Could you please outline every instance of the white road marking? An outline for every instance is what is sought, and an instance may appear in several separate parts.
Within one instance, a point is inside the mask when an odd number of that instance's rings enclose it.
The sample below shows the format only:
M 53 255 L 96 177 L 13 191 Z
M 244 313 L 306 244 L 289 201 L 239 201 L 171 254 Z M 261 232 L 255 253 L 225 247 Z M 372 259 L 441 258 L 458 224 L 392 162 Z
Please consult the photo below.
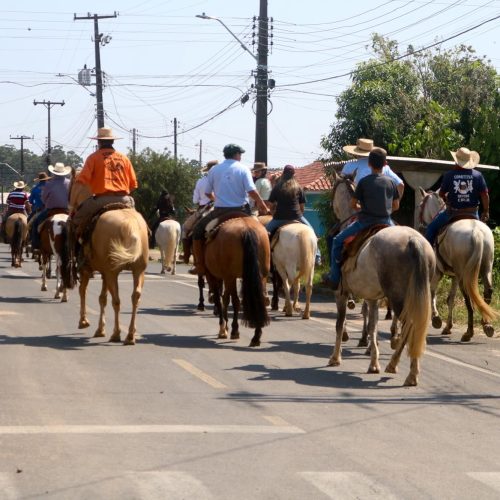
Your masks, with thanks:
M 12 479 L 9 476 L 13 474 L 4 473 L 0 473 L 0 500 L 11 500 L 16 499 L 21 497 L 18 494 L 17 489 L 14 487 Z
M 433 357 L 449 363 L 476 371 L 485 374 L 490 375 L 494 377 L 500 378 L 500 374 L 492 371 L 460 361 L 450 357 L 440 354 L 427 350 L 425 354 L 427 356 Z
M 196 377 L 214 388 L 223 389 L 227 388 L 227 386 L 217 380 L 196 367 L 187 361 L 182 359 L 173 359 L 173 362 L 187 371 Z
M 10 316 L 19 315 L 20 313 L 13 311 L 0 311 L 0 316 Z
M 472 478 L 486 485 L 491 488 L 500 493 L 500 472 L 468 472 L 467 475 Z
M 25 272 L 20 269 L 9 269 L 5 271 L 6 274 L 14 276 L 30 276 L 29 274 Z
M 330 498 L 347 500 L 352 499 L 368 498 L 371 500 L 395 500 L 397 497 L 384 487 L 364 474 L 353 472 L 302 472 L 300 475 L 315 486 L 320 491 Z
M 169 280 L 170 283 L 174 283 L 179 284 L 197 289 L 198 289 L 198 285 L 196 284 L 188 283 L 184 281 L 176 280 Z
M 173 425 L 166 424 L 148 425 L 83 425 L 38 425 L 0 426 L 0 435 L 4 436 L 9 435 L 19 435 L 80 434 L 187 434 L 200 433 L 223 434 L 303 434 L 305 431 L 293 425 L 275 426 L 277 425 L 209 425 Z

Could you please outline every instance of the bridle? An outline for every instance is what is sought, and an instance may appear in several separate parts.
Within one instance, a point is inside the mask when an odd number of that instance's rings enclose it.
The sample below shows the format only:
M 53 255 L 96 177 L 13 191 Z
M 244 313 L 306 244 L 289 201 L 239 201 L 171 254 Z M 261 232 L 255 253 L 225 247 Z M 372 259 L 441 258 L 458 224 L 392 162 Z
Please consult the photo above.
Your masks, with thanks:
M 337 189 L 341 184 L 345 184 L 348 191 L 351 196 L 354 196 L 355 188 L 354 179 L 356 172 L 354 172 L 353 176 L 346 176 L 338 175 L 333 186 L 332 191 L 331 200 L 332 198 L 332 208 L 333 206 L 333 202 Z M 346 218 L 344 220 L 340 221 L 333 226 L 332 231 L 335 231 L 341 228 L 345 224 L 355 217 L 355 214 L 351 214 Z
M 433 192 L 431 191 L 427 191 L 420 204 L 419 209 L 419 229 L 421 232 L 426 229 L 428 225 L 424 220 L 424 214 L 427 203 L 432 196 L 433 196 Z

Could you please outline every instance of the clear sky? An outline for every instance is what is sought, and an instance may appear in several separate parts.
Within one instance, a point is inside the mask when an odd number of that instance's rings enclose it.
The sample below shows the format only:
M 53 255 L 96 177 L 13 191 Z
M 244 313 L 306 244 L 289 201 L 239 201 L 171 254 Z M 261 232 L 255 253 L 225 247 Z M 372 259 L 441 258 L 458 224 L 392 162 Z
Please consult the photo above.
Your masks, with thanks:
M 0 55 L 0 144 L 20 144 L 9 136 L 34 135 L 34 141 L 26 141 L 25 146 L 39 154 L 45 148 L 47 133 L 47 110 L 42 105 L 34 106 L 33 100 L 65 101 L 65 106 L 52 107 L 52 146 L 58 144 L 85 157 L 92 151 L 90 138 L 96 131 L 94 87 L 84 88 L 74 82 L 82 66 L 94 67 L 93 21 L 74 20 L 73 15 L 120 13 L 117 18 L 99 20 L 100 32 L 111 37 L 109 43 L 101 48 L 102 69 L 107 75 L 104 94 L 105 122 L 124 138 L 117 146 L 122 152 L 132 145 L 130 130 L 138 129 L 137 149 L 173 150 L 173 118 L 179 121 L 178 152 L 187 159 L 198 159 L 201 139 L 203 161 L 221 157 L 224 144 L 235 141 L 247 150 L 244 161 L 253 163 L 255 120 L 251 99 L 243 106 L 239 104 L 212 119 L 245 93 L 253 82 L 252 71 L 256 66 L 255 61 L 217 21 L 195 18 L 200 13 L 218 17 L 252 50 L 253 16 L 258 15 L 259 0 L 178 0 L 60 1 L 18 0 L 1 4 Z M 321 154 L 320 138 L 329 131 L 336 109 L 335 97 L 349 84 L 348 74 L 358 62 L 371 58 L 370 36 L 375 31 L 398 41 L 403 52 L 409 43 L 418 48 L 455 35 L 500 14 L 500 1 L 472 0 L 409 0 L 343 2 L 331 0 L 268 0 L 268 13 L 272 19 L 273 44 L 269 59 L 270 77 L 277 81 L 271 96 L 272 108 L 268 123 L 268 163 L 273 169 L 289 163 L 303 167 Z M 479 55 L 486 55 L 498 70 L 500 59 L 497 42 L 500 38 L 500 18 L 442 44 L 447 47 L 463 43 L 473 46 Z M 327 79 L 316 83 L 306 83 L 317 79 Z

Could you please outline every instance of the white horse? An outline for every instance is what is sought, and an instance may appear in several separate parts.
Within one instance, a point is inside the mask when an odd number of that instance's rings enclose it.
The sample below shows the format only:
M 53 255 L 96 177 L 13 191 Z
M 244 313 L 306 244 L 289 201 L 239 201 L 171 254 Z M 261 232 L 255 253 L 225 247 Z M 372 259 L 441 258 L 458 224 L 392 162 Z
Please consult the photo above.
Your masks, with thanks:
M 285 312 L 286 316 L 292 316 L 293 311 L 300 312 L 301 310 L 298 304 L 298 298 L 301 278 L 303 279 L 306 291 L 306 298 L 305 307 L 302 315 L 302 319 L 309 319 L 310 315 L 310 302 L 313 282 L 315 262 L 315 257 L 317 249 L 317 238 L 311 227 L 301 223 L 295 223 L 280 227 L 278 236 L 278 240 L 276 244 L 272 246 L 272 257 L 273 265 L 280 275 L 282 280 L 286 303 L 285 304 Z M 290 295 L 290 288 L 292 287 L 294 291 L 294 301 L 292 306 Z
M 165 274 L 165 272 L 170 272 L 174 276 L 176 272 L 176 262 L 181 236 L 181 227 L 178 221 L 169 219 L 161 222 L 158 227 L 155 234 L 155 238 L 160 250 L 161 264 L 161 274 Z
M 498 314 L 489 306 L 493 292 L 492 283 L 492 272 L 494 253 L 494 241 L 492 233 L 489 227 L 481 221 L 474 219 L 462 219 L 453 222 L 444 229 L 437 239 L 437 271 L 431 285 L 432 297 L 432 327 L 439 328 L 443 325 L 436 306 L 436 290 L 439 282 L 444 274 L 452 276 L 452 285 L 447 299 L 448 311 L 448 318 L 442 334 L 450 334 L 453 324 L 453 310 L 457 286 L 462 290 L 468 314 L 468 323 L 466 332 L 462 335 L 461 342 L 469 342 L 474 334 L 473 315 L 473 307 L 481 313 L 483 330 L 488 337 L 493 337 L 494 329 L 491 322 Z M 444 209 L 444 202 L 437 192 L 426 192 L 420 187 L 422 201 L 419 208 L 421 225 L 427 226 L 440 210 Z M 479 276 L 482 280 L 484 289 L 484 299 L 480 295 L 478 283 Z

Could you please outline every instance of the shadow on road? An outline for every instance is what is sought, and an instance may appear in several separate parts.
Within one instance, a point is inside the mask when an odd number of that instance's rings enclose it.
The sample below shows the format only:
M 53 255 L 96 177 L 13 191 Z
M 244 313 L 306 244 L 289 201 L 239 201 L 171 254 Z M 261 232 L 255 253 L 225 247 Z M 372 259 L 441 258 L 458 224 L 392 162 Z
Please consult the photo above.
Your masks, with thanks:
M 46 300 L 36 297 L 8 297 L 0 296 L 0 303 L 41 303 L 46 302 Z
M 161 308 L 148 308 L 140 307 L 138 313 L 139 314 L 147 314 L 163 316 L 193 316 L 196 311 L 196 307 L 191 304 L 178 304 L 176 305 L 167 305 Z
M 96 345 L 100 345 L 98 344 L 89 342 L 90 338 L 70 334 L 68 335 L 29 336 L 21 336 L 11 337 L 7 335 L 0 335 L 0 346 L 5 345 L 23 345 L 29 347 L 42 347 L 63 350 L 74 350 Z
M 206 337 L 202 336 L 197 337 L 193 336 L 188 336 L 160 333 L 158 334 L 143 334 L 141 337 L 141 341 L 147 342 L 149 344 L 157 345 L 163 347 L 168 347 L 185 349 L 202 348 L 209 348 L 214 349 L 218 348 L 217 344 L 214 342 L 215 336 L 209 336 Z

